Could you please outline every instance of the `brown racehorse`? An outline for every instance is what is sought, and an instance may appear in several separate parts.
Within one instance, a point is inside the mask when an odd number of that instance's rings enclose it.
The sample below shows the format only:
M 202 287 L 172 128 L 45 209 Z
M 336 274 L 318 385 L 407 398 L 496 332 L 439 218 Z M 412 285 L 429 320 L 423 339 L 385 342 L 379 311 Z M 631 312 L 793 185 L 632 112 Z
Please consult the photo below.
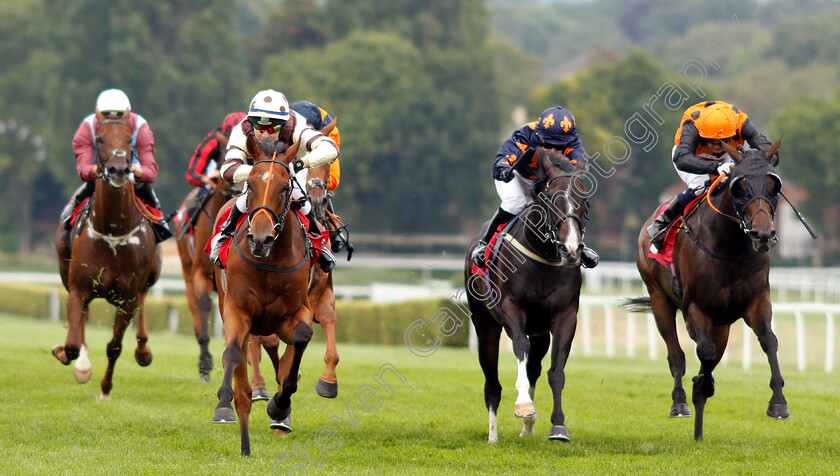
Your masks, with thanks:
M 285 343 L 293 347 L 291 359 L 278 369 L 277 380 L 281 382 L 280 389 L 268 403 L 267 411 L 271 419 L 278 422 L 289 417 L 291 410 L 291 395 L 297 391 L 297 376 L 302 356 L 312 336 L 312 315 L 308 292 L 310 276 L 310 256 L 306 234 L 290 207 L 292 187 L 287 166 L 297 151 L 297 143 L 277 160 L 275 154 L 282 151 L 262 150 L 252 135 L 247 138 L 246 154 L 254 163 L 248 179 L 248 217 L 231 240 L 231 248 L 226 269 L 216 269 L 216 278 L 220 307 L 225 329 L 225 349 L 223 355 L 224 377 L 218 393 L 219 400 L 212 421 L 216 423 L 231 423 L 239 419 L 242 455 L 250 455 L 249 424 L 252 396 L 247 374 L 249 335 L 267 336 L 275 333 Z M 235 377 L 235 392 L 231 382 Z M 233 399 L 236 411 L 230 406 Z
M 158 280 L 161 267 L 161 254 L 144 206 L 135 195 L 133 186 L 129 178 L 129 163 L 132 152 L 131 132 L 127 123 L 119 120 L 107 120 L 97 112 L 99 127 L 95 140 L 96 160 L 101 175 L 97 178 L 88 220 L 76 224 L 71 245 L 59 240 L 64 228 L 60 225 L 56 235 L 56 244 L 62 281 L 69 294 L 67 305 L 68 333 L 64 346 L 56 346 L 53 350 L 54 355 L 64 366 L 77 359 L 87 361 L 87 349 L 84 331 L 88 316 L 90 301 L 102 297 L 117 308 L 113 328 L 113 337 L 107 346 L 108 367 L 101 382 L 102 396 L 106 399 L 110 394 L 115 363 L 121 352 L 123 335 L 132 318 L 137 317 L 137 345 L 135 356 L 137 363 L 144 367 L 151 363 L 152 353 L 147 344 L 148 334 L 146 330 L 143 304 L 150 287 Z M 90 361 L 80 368 L 77 361 L 76 377 L 79 382 L 87 382 L 90 377 Z
M 575 332 L 582 280 L 580 264 L 588 194 L 583 179 L 585 163 L 581 162 L 575 165 L 559 152 L 538 148 L 535 155 L 541 166 L 531 192 L 533 204 L 518 215 L 508 231 L 498 238 L 499 247 L 494 264 L 488 265 L 489 279 L 479 273 L 473 274 L 471 256 L 478 240 L 477 236 L 467 252 L 465 267 L 467 298 L 478 340 L 478 358 L 485 377 L 484 397 L 489 416 L 489 442 L 497 442 L 497 416 L 502 389 L 498 376 L 498 364 L 500 337 L 503 328 L 511 339 L 518 369 L 515 385 L 518 395 L 514 407 L 514 416 L 524 419 L 521 436 L 532 436 L 536 416 L 534 390 L 542 368 L 541 362 L 551 345 L 551 366 L 547 374 L 554 402 L 548 439 L 570 441 L 561 404 L 561 394 L 565 384 L 564 370 Z
M 337 320 L 332 273 L 325 273 L 315 265 L 309 291 L 309 297 L 313 312 L 313 320 L 319 323 L 324 331 L 327 349 L 324 358 L 326 366 L 316 384 L 316 393 L 325 398 L 336 398 L 338 391 L 336 368 L 339 358 L 335 338 Z M 275 336 L 252 336 L 249 357 L 252 372 L 251 383 L 254 400 L 268 400 L 268 392 L 265 386 L 265 380 L 259 369 L 261 354 L 260 346 L 266 349 L 276 371 L 281 360 L 278 356 L 279 339 Z M 325 223 L 327 206 L 332 193 L 326 189 L 330 165 L 326 164 L 309 170 L 305 186 L 308 197 L 313 207 L 315 216 L 321 226 Z M 320 131 L 327 136 L 336 125 L 336 118 Z M 284 431 L 291 431 L 290 420 L 275 426 Z M 293 348 L 288 345 L 282 359 L 286 360 L 291 358 Z
M 780 372 L 777 356 L 778 341 L 771 328 L 772 312 L 769 283 L 770 260 L 767 253 L 777 242 L 774 225 L 775 209 L 782 183 L 770 161 L 780 146 L 780 139 L 765 151 L 749 150 L 743 153 L 725 144 L 725 149 L 736 163 L 726 186 L 715 186 L 707 198 L 683 223 L 674 245 L 675 278 L 681 291 L 675 288 L 670 271 L 648 256 L 649 239 L 645 230 L 655 217 L 651 216 L 642 227 L 638 242 L 637 265 L 650 297 L 629 299 L 626 304 L 631 310 L 652 311 L 659 331 L 666 343 L 670 370 L 674 380 L 670 417 L 690 416 L 682 383 L 686 362 L 678 340 L 676 325 L 676 310 L 680 310 L 685 320 L 689 335 L 696 342 L 696 353 L 701 365 L 698 375 L 693 378 L 692 400 L 696 410 L 694 438 L 699 441 L 702 437 L 703 415 L 706 400 L 714 394 L 714 377 L 712 372 L 724 354 L 731 324 L 741 318 L 753 329 L 767 357 L 771 371 L 770 386 L 773 392 L 766 415 L 776 419 L 788 418 L 790 414 L 782 389 L 784 382 Z
M 219 211 L 232 195 L 233 191 L 227 182 L 219 177 L 210 178 L 213 187 L 203 199 L 202 204 L 191 219 L 193 230 L 193 234 L 183 233 L 186 224 L 179 221 L 175 221 L 175 233 L 182 270 L 186 285 L 186 294 L 190 311 L 193 316 L 195 336 L 200 347 L 200 353 L 198 365 L 200 382 L 210 382 L 210 372 L 214 367 L 213 357 L 209 350 L 212 305 L 211 293 L 215 291 L 215 266 L 211 263 L 207 254 L 203 252 L 203 247 L 213 234 L 213 224 Z M 222 151 L 227 146 L 228 137 L 217 131 L 216 138 Z M 195 200 L 198 188 L 189 193 L 184 203 Z

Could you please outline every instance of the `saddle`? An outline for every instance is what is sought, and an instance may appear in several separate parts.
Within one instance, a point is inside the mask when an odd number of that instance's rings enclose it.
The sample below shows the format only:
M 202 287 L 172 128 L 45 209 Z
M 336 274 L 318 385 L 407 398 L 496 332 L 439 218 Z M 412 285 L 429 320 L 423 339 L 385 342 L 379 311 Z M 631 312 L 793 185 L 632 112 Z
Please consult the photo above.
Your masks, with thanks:
M 654 253 L 648 250 L 648 257 L 654 259 L 662 265 L 670 268 L 673 262 L 674 246 L 677 235 L 684 227 L 684 222 L 689 216 L 695 212 L 701 202 L 707 197 L 708 190 L 698 197 L 691 201 L 685 208 L 681 216 L 670 224 L 665 236 L 663 243 L 658 253 Z M 664 204 L 658 210 L 657 217 L 662 213 L 668 204 Z

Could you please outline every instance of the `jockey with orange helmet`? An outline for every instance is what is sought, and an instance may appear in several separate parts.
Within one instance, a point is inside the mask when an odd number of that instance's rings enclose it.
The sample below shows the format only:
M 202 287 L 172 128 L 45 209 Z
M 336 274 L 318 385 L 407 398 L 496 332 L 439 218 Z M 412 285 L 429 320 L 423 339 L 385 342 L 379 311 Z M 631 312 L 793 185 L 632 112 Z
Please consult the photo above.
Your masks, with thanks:
M 285 150 L 298 142 L 301 148 L 307 151 L 306 155 L 289 165 L 290 175 L 300 183 L 305 183 L 307 179 L 308 169 L 332 162 L 338 157 L 338 147 L 332 139 L 312 128 L 303 116 L 291 109 L 284 94 L 271 89 L 258 92 L 252 100 L 245 120 L 233 127 L 221 171 L 222 177 L 230 183 L 246 182 L 252 167 L 245 154 L 247 137 L 254 137 L 259 143 L 271 143 L 279 150 Z M 230 215 L 222 226 L 220 235 L 213 244 L 210 256 L 211 261 L 220 266 L 219 252 L 224 241 L 233 235 L 238 220 L 246 210 L 248 189 L 246 184 L 245 191 L 230 209 Z M 325 246 L 319 258 L 319 264 L 325 272 L 329 272 L 335 264 L 335 258 Z M 310 220 L 310 232 L 319 233 L 310 202 L 304 202 L 301 210 Z M 296 200 L 304 198 L 304 192 L 295 187 L 291 197 Z
M 582 160 L 588 166 L 588 158 L 576 129 L 575 119 L 569 110 L 562 107 L 556 106 L 545 110 L 537 121 L 526 124 L 515 131 L 501 144 L 492 168 L 492 175 L 495 180 L 496 191 L 501 199 L 501 205 L 495 213 L 486 232 L 471 256 L 474 264 L 480 268 L 485 267 L 484 260 L 487 244 L 500 225 L 509 221 L 526 207 L 527 194 L 531 190 L 539 165 L 533 154 L 534 150 L 538 147 L 558 150 L 574 164 Z M 584 247 L 581 260 L 585 267 L 592 268 L 597 265 L 599 258 L 596 252 L 590 248 Z
M 687 109 L 682 117 L 680 127 L 675 134 L 675 145 L 672 151 L 674 166 L 679 176 L 687 184 L 687 189 L 678 194 L 646 230 L 651 240 L 651 252 L 657 252 L 665 237 L 663 231 L 667 230 L 672 222 L 681 215 L 687 205 L 704 191 L 711 176 L 730 173 L 733 163 L 728 154 L 724 151 L 722 143 L 727 143 L 733 147 L 743 146 L 745 141 L 750 147 L 763 150 L 770 146 L 771 142 L 757 130 L 747 115 L 736 107 L 726 102 L 714 100 L 696 104 Z M 771 161 L 774 166 L 778 164 L 779 158 L 777 153 Z
M 96 101 L 95 110 L 103 115 L 108 120 L 125 122 L 132 134 L 131 143 L 132 147 L 130 167 L 136 195 L 156 210 L 161 211 L 161 205 L 151 186 L 158 174 L 158 167 L 155 161 L 155 147 L 153 134 L 145 118 L 131 111 L 130 101 L 126 94 L 118 89 L 107 89 L 100 93 Z M 86 198 L 91 196 L 94 192 L 98 166 L 95 155 L 95 138 L 100 125 L 95 114 L 89 114 L 80 124 L 73 138 L 72 145 L 76 160 L 76 167 L 79 178 L 86 183 L 79 187 L 63 210 L 60 219 L 66 230 L 59 239 L 66 242 L 69 238 L 69 231 L 72 227 L 71 220 L 72 212 Z M 158 244 L 172 236 L 166 221 L 151 224 Z

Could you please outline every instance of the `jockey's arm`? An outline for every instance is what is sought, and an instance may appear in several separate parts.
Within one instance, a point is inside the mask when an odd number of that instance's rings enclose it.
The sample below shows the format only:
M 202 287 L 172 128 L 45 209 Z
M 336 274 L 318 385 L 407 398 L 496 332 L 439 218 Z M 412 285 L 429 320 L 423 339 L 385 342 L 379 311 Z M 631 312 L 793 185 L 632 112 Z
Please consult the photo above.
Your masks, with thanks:
M 147 124 L 142 124 L 137 135 L 136 144 L 138 156 L 142 170 L 141 175 L 135 174 L 135 179 L 140 182 L 147 183 L 154 183 L 158 174 L 158 167 L 155 160 L 155 146 L 153 134 L 151 130 Z
M 673 156 L 673 160 L 677 169 L 686 172 L 696 174 L 714 174 L 719 164 L 715 161 L 704 159 L 695 155 L 700 139 L 699 132 L 694 124 L 687 120 L 683 125 L 680 137 L 680 141 L 675 150 Z
M 308 153 L 300 159 L 306 168 L 314 168 L 331 162 L 337 158 L 339 154 L 338 148 L 333 140 L 327 136 L 306 124 L 305 120 L 298 121 L 293 137 L 298 139 L 294 142 L 299 142 L 305 149 Z
M 245 152 L 246 142 L 246 137 L 240 125 L 232 128 L 227 150 L 224 155 L 224 161 L 220 169 L 221 176 L 230 183 L 238 183 L 246 181 L 250 173 L 252 166 L 246 164 L 246 156 Z
M 84 181 L 92 181 L 96 179 L 96 165 L 93 151 L 94 147 L 93 138 L 88 124 L 83 121 L 74 135 L 72 142 L 73 151 L 76 158 L 76 167 L 79 178 Z

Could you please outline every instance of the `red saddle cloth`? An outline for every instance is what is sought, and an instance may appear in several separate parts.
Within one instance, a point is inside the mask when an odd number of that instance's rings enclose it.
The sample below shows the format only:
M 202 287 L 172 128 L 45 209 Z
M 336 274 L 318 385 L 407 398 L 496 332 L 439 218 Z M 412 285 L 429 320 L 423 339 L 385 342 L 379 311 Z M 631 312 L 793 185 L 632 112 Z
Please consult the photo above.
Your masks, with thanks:
M 659 253 L 653 253 L 648 248 L 648 257 L 654 259 L 667 268 L 673 263 L 674 244 L 677 236 L 682 228 L 676 225 L 682 222 L 679 218 L 670 225 Z M 683 213 L 687 214 L 705 197 L 705 193 L 695 199 L 687 205 Z M 657 218 L 661 214 L 668 205 L 667 203 L 661 206 L 657 214 Z
M 497 227 L 496 231 L 491 238 L 485 250 L 484 263 L 484 267 L 480 268 L 473 263 L 471 270 L 471 274 L 482 273 L 486 270 L 492 257 L 492 250 L 493 250 L 501 232 L 506 226 L 509 223 L 507 222 L 501 224 Z
M 91 197 L 83 199 L 81 203 L 75 207 L 71 215 L 71 226 L 75 226 L 76 223 L 82 210 L 85 206 L 85 204 L 89 201 Z
M 329 242 L 329 232 L 325 231 L 318 235 L 308 234 L 311 244 L 312 255 L 311 260 L 313 262 L 317 261 L 321 253 L 321 249 Z M 204 249 L 205 253 L 209 255 L 212 250 L 212 245 L 220 233 L 222 224 L 226 221 L 230 213 L 230 208 L 221 212 L 214 227 L 214 233 L 205 245 Z M 219 257 L 222 264 L 222 268 L 226 268 L 231 244 L 233 240 L 227 238 L 220 248 Z M 309 219 L 298 210 L 294 211 L 304 229 L 308 229 Z M 244 212 L 237 222 L 236 229 L 237 231 L 241 225 L 247 218 L 247 214 Z

